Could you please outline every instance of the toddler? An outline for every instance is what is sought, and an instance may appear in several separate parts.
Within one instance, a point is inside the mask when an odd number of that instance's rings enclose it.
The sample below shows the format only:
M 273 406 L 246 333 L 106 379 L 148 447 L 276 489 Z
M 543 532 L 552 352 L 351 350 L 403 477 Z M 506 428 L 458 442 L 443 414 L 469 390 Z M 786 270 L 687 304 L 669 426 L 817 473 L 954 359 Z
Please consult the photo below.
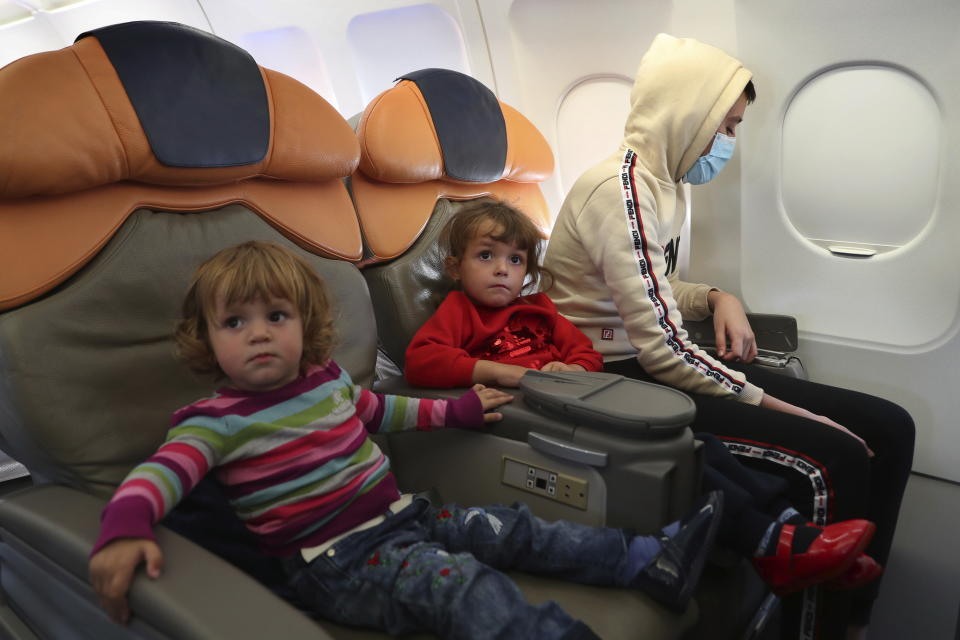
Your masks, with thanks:
M 511 400 L 510 394 L 478 385 L 456 400 L 432 400 L 380 395 L 358 387 L 330 357 L 335 338 L 324 284 L 305 261 L 278 245 L 250 242 L 222 251 L 200 266 L 186 297 L 176 337 L 180 357 L 194 370 L 219 375 L 226 383 L 215 393 L 175 412 L 167 439 L 154 455 L 128 475 L 103 512 L 100 535 L 90 556 L 90 580 L 106 611 L 119 623 L 130 618 L 126 595 L 135 568 L 144 561 L 149 577 L 159 577 L 163 557 L 151 528 L 210 471 L 224 488 L 234 511 L 256 537 L 263 553 L 280 557 L 289 584 L 302 603 L 325 618 L 352 625 L 376 627 L 394 635 L 429 630 L 445 638 L 596 638 L 592 631 L 553 603 L 531 606 L 501 569 L 519 569 L 585 583 L 636 587 L 673 609 L 683 610 L 690 598 L 714 535 L 723 499 L 717 493 L 703 498 L 691 515 L 655 536 L 634 536 L 623 530 L 539 520 L 523 505 L 464 508 L 454 505 L 436 509 L 427 500 L 399 494 L 388 459 L 367 433 L 448 427 L 477 428 L 502 416 L 488 411 Z
M 406 350 L 404 375 L 412 385 L 428 387 L 464 387 L 476 383 L 518 386 L 520 377 L 530 368 L 548 371 L 602 371 L 603 360 L 588 338 L 558 312 L 545 293 L 522 294 L 524 290 L 535 290 L 550 275 L 540 267 L 542 234 L 528 218 L 505 204 L 488 200 L 483 200 L 451 219 L 441 234 L 441 244 L 447 247 L 446 271 L 463 289 L 450 292 L 434 314 L 419 330 Z

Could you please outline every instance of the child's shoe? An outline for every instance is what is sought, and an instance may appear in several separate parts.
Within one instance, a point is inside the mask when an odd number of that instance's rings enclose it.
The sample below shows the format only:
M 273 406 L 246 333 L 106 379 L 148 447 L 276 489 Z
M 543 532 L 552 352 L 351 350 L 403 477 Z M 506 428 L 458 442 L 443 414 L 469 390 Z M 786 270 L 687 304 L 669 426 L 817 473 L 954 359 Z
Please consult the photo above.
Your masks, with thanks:
M 770 556 L 754 558 L 753 563 L 761 578 L 772 587 L 773 592 L 778 595 L 785 595 L 841 576 L 851 567 L 869 543 L 876 528 L 873 523 L 865 520 L 848 520 L 823 527 L 809 547 L 801 552 L 794 552 L 793 539 L 798 526 L 790 524 L 783 524 L 778 540 L 775 553 Z
M 857 588 L 875 580 L 883 573 L 883 567 L 872 558 L 865 554 L 861 554 L 856 558 L 854 562 L 844 573 L 837 577 L 824 583 L 824 587 L 835 590 L 845 590 Z
M 655 600 L 678 613 L 684 611 L 691 598 L 701 575 L 705 561 L 710 551 L 720 522 L 723 505 L 723 494 L 715 490 L 700 499 L 690 514 L 679 522 L 679 529 L 672 535 L 663 535 L 656 537 L 661 549 L 630 581 L 630 585 L 641 590 Z

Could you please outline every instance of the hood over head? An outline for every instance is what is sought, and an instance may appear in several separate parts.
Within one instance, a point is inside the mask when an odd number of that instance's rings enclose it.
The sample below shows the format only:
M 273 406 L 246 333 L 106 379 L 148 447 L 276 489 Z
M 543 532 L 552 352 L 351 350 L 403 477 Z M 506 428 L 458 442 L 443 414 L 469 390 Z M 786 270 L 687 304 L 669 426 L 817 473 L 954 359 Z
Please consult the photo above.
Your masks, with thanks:
M 682 39 L 660 33 L 641 60 L 631 94 L 631 111 L 625 127 L 625 145 L 634 150 L 643 164 L 658 180 L 676 183 L 691 168 L 753 76 L 740 62 L 717 48 L 692 39 Z

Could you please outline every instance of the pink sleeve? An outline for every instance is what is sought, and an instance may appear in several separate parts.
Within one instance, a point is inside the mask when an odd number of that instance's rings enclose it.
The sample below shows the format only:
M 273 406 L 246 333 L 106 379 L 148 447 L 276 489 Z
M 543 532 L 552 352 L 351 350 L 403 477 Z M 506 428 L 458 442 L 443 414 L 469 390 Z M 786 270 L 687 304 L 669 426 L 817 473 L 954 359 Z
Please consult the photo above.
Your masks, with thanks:
M 362 389 L 356 405 L 357 415 L 369 433 L 383 433 L 413 430 L 431 430 L 435 428 L 477 428 L 484 426 L 482 404 L 477 394 L 472 389 L 456 399 L 430 399 L 381 394 Z
M 109 543 L 119 538 L 143 538 L 154 540 L 153 526 L 153 510 L 149 502 L 144 497 L 132 496 L 111 501 L 102 512 L 100 534 L 90 554 L 92 556 Z

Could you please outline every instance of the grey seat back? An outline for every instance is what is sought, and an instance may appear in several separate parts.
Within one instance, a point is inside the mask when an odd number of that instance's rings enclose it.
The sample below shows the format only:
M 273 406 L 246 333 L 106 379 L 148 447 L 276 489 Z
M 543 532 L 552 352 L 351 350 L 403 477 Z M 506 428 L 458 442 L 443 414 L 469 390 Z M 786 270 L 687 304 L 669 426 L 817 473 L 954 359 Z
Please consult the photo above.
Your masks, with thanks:
M 235 204 L 210 212 L 183 214 L 140 209 L 131 216 L 101 252 L 60 288 L 33 303 L 0 315 L 0 365 L 5 373 L 0 404 L 3 408 L 2 445 L 42 478 L 108 496 L 133 465 L 149 456 L 164 439 L 171 411 L 211 392 L 216 381 L 195 376 L 174 358 L 172 332 L 191 274 L 198 264 L 218 250 L 253 238 L 286 244 L 309 260 L 329 284 L 336 313 L 339 342 L 335 357 L 361 385 L 371 383 L 376 329 L 363 278 L 351 263 L 313 256 L 297 247 L 244 206 Z
M 456 285 L 444 269 L 445 254 L 438 241 L 440 233 L 447 222 L 464 203 L 444 199 L 437 202 L 431 216 L 421 234 L 404 254 L 389 262 L 368 267 L 363 270 L 370 292 L 378 322 L 380 346 L 384 354 L 401 369 L 404 365 L 405 350 L 417 331 L 436 310 L 447 294 Z
M 26 463 L 40 485 L 0 499 L 0 635 L 22 639 L 40 637 L 237 637 L 238 632 L 259 635 L 258 615 L 300 637 L 328 637 L 319 627 L 241 573 L 161 526 L 156 534 L 169 560 L 162 581 L 135 581 L 129 595 L 136 615 L 128 628 L 110 624 L 86 581 L 87 557 L 98 528 L 98 512 L 123 476 L 162 443 L 173 409 L 211 392 L 217 381 L 195 377 L 173 357 L 172 333 L 194 267 L 218 250 L 253 238 L 286 244 L 313 264 L 328 283 L 340 338 L 334 355 L 359 384 L 371 384 L 374 364 L 376 328 L 364 280 L 353 263 L 362 256 L 359 224 L 343 180 L 358 163 L 359 147 L 350 126 L 325 100 L 297 81 L 257 65 L 246 52 L 207 33 L 172 23 L 145 22 L 116 25 L 81 36 L 73 46 L 20 59 L 0 70 L 0 447 Z M 251 611 L 237 610 L 236 601 L 251 602 Z M 218 597 L 207 597 L 215 583 Z

